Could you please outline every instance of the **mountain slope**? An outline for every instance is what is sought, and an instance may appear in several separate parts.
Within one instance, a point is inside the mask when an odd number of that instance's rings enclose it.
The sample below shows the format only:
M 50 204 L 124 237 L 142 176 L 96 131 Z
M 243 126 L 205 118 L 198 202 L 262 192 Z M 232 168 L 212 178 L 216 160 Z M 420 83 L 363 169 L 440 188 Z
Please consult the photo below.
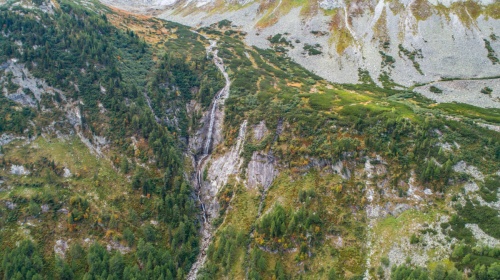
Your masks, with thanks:
M 469 142 L 474 125 L 459 123 L 435 109 L 434 104 L 414 93 L 381 89 L 368 80 L 364 85 L 333 85 L 306 71 L 289 59 L 274 52 L 245 46 L 238 40 L 243 34 L 229 31 L 225 22 L 211 26 L 221 30 L 201 29 L 208 36 L 217 36 L 220 55 L 228 67 L 232 83 L 225 110 L 224 143 L 215 150 L 207 167 L 206 188 L 219 200 L 219 217 L 215 219 L 215 239 L 208 251 L 208 263 L 201 275 L 205 280 L 227 276 L 231 278 L 262 278 L 302 276 L 306 278 L 328 277 L 329 270 L 345 279 L 365 275 L 377 277 L 376 268 L 380 265 L 385 278 L 391 272 L 381 264 L 381 259 L 388 258 L 390 265 L 404 265 L 405 256 L 410 256 L 412 265 L 423 266 L 446 259 L 455 241 L 444 241 L 449 233 L 441 233 L 440 225 L 449 219 L 448 211 L 455 212 L 453 200 L 445 193 L 456 194 L 457 189 L 468 180 L 458 174 L 470 168 L 460 160 L 482 157 L 486 161 L 474 164 L 483 170 L 479 172 L 494 181 L 498 170 L 498 144 L 494 144 L 497 132 L 485 130 L 473 134 L 494 141 L 484 147 L 488 152 L 479 157 L 483 147 L 479 139 Z M 383 238 L 397 232 L 401 239 Z M 422 242 L 407 243 L 413 235 Z M 239 158 L 232 156 L 243 145 Z M 435 247 L 421 246 L 424 240 Z
M 107 19 L 118 15 L 97 3 L 62 2 L 10 3 L 2 7 L 0 19 L 2 30 L 0 41 L 2 48 L 2 113 L 0 130 L 2 134 L 1 215 L 2 277 L 6 279 L 31 275 L 62 278 L 136 278 L 183 277 L 189 270 L 199 249 L 197 208 L 191 196 L 192 190 L 184 175 L 184 158 L 180 150 L 187 135 L 188 119 L 184 110 L 187 100 L 200 100 L 205 93 L 211 99 L 210 86 L 219 84 L 216 67 L 206 61 L 203 45 L 196 41 L 196 35 L 177 40 L 185 51 L 188 41 L 192 49 L 189 60 L 183 52 L 167 55 L 143 41 L 133 31 L 117 29 Z M 192 33 L 183 26 L 151 20 L 140 24 L 145 28 L 159 26 L 173 36 Z M 16 261 L 24 254 L 34 251 L 42 265 L 31 270 L 32 263 Z M 196 91 L 198 96 L 187 95 L 201 83 L 207 91 Z M 32 240 L 14 251 L 8 250 L 23 240 Z M 178 69 L 174 74 L 165 70 L 171 67 Z M 183 98 L 178 98 L 176 93 L 182 93 Z
M 446 274 L 449 279 L 494 277 L 500 260 L 499 249 L 498 189 L 500 173 L 499 111 L 457 103 L 436 103 L 409 89 L 394 89 L 378 86 L 366 70 L 358 70 L 359 84 L 334 84 L 309 71 L 279 50 L 290 46 L 282 36 L 270 37 L 275 49 L 264 49 L 245 44 L 246 33 L 233 27 L 227 19 L 195 30 L 182 25 L 103 6 L 95 2 L 16 2 L 2 5 L 0 21 L 2 116 L 0 120 L 1 145 L 0 240 L 2 263 L 0 271 L 4 278 L 42 278 L 191 279 L 387 279 L 428 278 Z M 312 54 L 319 50 L 312 44 L 307 51 Z
M 248 44 L 264 48 L 273 46 L 269 38 L 281 33 L 287 42 L 281 49 L 302 66 L 333 82 L 354 83 L 359 82 L 358 69 L 367 70 L 376 83 L 385 87 L 410 87 L 416 85 L 419 92 L 438 101 L 456 101 L 482 107 L 500 108 L 498 82 L 500 46 L 497 39 L 500 32 L 500 7 L 498 1 L 345 1 L 197 1 L 121 1 L 110 0 L 105 3 L 179 22 L 192 26 L 205 26 L 226 19 L 239 29 L 248 33 L 245 39 Z M 492 96 L 485 96 L 479 93 L 484 86 L 494 89 Z M 429 89 L 432 84 L 443 90 L 443 94 L 437 96 Z M 438 81 L 449 78 L 455 78 L 464 81 L 442 83 Z M 313 54 L 307 51 L 308 46 L 317 46 L 318 51 Z M 477 82 L 470 79 L 496 77 Z

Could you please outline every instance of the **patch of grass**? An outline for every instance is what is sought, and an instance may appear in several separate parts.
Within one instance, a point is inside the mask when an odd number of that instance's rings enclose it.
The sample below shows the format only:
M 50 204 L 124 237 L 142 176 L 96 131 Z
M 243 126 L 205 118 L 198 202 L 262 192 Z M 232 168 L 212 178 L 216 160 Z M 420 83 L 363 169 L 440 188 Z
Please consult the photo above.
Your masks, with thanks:
M 244 186 L 237 184 L 233 195 L 234 196 L 230 204 L 230 209 L 227 210 L 225 219 L 223 225 L 231 225 L 240 230 L 249 231 L 254 221 L 257 216 L 258 211 L 258 207 L 260 199 L 260 194 L 257 190 L 247 189 L 246 190 Z
M 457 15 L 462 24 L 466 26 L 467 27 L 471 27 L 474 23 L 475 21 L 481 14 L 482 7 L 477 3 L 469 0 L 470 1 L 459 2 L 455 2 L 450 5 L 450 12 L 452 12 Z
M 432 14 L 432 7 L 430 3 L 428 1 L 424 0 L 418 0 L 413 2 L 410 8 L 411 8 L 412 12 L 416 19 L 420 21 L 424 21 L 429 18 Z
M 500 4 L 499 2 L 495 2 L 489 5 L 484 8 L 484 12 L 486 15 L 495 19 L 500 19 Z
M 467 104 L 461 103 L 441 103 L 434 107 L 444 110 L 449 113 L 457 115 L 461 115 L 469 118 L 476 119 L 483 119 L 483 120 L 495 123 L 500 123 L 500 109 L 490 108 L 482 108 Z
M 372 263 L 375 267 L 382 264 L 386 266 L 388 262 L 384 258 L 389 252 L 393 244 L 403 238 L 409 238 L 417 233 L 411 229 L 416 225 L 426 223 L 431 223 L 435 221 L 439 213 L 440 212 L 434 211 L 425 212 L 414 210 L 407 210 L 399 215 L 398 217 L 390 216 L 378 222 L 373 228 L 373 241 L 372 248 L 374 248 Z M 398 237 L 395 241 L 394 237 Z
M 333 103 L 338 106 L 342 106 L 354 104 L 359 103 L 364 103 L 373 100 L 374 98 L 368 95 L 360 94 L 359 92 L 355 92 L 342 90 L 334 90 L 335 93 L 338 97 L 339 98 Z
M 331 109 L 333 105 L 333 101 L 335 97 L 333 93 L 331 92 L 327 92 L 329 93 L 319 94 L 312 94 L 309 98 L 309 104 L 313 109 L 320 110 L 329 110 Z

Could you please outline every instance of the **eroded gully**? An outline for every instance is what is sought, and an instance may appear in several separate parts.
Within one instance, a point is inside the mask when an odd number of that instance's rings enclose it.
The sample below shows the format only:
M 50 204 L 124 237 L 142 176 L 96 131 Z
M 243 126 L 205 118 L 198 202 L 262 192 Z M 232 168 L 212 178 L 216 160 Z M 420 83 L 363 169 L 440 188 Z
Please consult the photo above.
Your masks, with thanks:
M 201 206 L 203 221 L 201 229 L 201 239 L 200 252 L 187 277 L 188 280 L 195 280 L 200 269 L 206 261 L 206 252 L 211 241 L 213 232 L 211 224 L 211 216 L 209 212 L 209 207 L 207 207 L 206 203 L 215 203 L 211 201 L 204 201 L 203 196 L 205 184 L 203 182 L 203 170 L 206 162 L 209 158 L 211 154 L 211 147 L 214 141 L 215 130 L 219 129 L 223 126 L 216 126 L 216 120 L 217 110 L 221 108 L 229 94 L 230 84 L 230 80 L 224 66 L 223 60 L 218 56 L 218 52 L 216 48 L 216 41 L 210 41 L 210 45 L 207 49 L 207 54 L 213 56 L 213 61 L 223 75 L 225 80 L 225 87 L 219 91 L 214 98 L 211 105 L 208 117 L 208 127 L 204 142 L 202 144 L 201 155 L 194 157 L 196 175 L 195 177 L 196 193 L 197 198 Z

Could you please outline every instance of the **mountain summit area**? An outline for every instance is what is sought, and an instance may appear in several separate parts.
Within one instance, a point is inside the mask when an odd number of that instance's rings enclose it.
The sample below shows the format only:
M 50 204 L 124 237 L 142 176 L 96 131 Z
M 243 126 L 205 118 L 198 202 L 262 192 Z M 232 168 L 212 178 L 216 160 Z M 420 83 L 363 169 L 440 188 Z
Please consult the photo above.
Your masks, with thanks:
M 402 279 L 500 279 L 500 1 L 395 1 L 292 1 L 156 0 L 150 1 L 0 0 L 0 279 Z
M 335 0 L 313 1 L 211 1 L 207 0 L 155 1 L 103 0 L 108 4 L 141 13 L 154 15 L 163 19 L 175 21 L 194 27 L 206 26 L 224 20 L 230 20 L 232 28 L 246 32 L 244 43 L 261 48 L 271 48 L 284 53 L 305 68 L 329 81 L 337 83 L 357 83 L 360 79 L 359 70 L 367 71 L 379 86 L 398 88 L 410 88 L 429 98 L 442 102 L 459 102 L 481 107 L 500 108 L 499 95 L 493 93 L 494 99 L 486 98 L 479 91 L 487 85 L 498 93 L 500 66 L 499 55 L 500 3 L 494 0 L 468 1 L 424 1 L 339 1 Z M 431 85 L 438 87 L 444 92 L 438 95 L 430 89 Z

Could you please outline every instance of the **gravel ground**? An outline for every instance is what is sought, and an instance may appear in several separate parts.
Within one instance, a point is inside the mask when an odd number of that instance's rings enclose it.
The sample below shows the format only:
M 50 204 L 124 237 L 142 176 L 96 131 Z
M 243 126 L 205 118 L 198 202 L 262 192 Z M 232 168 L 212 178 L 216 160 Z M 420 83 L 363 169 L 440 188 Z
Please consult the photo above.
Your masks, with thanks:
M 417 88 L 414 90 L 425 96 L 440 103 L 453 102 L 465 103 L 480 107 L 491 108 L 500 108 L 500 79 L 491 79 L 489 80 L 471 80 L 449 81 L 436 82 L 428 85 Z M 442 93 L 434 93 L 429 90 L 431 86 L 437 87 L 443 91 Z M 493 90 L 491 94 L 485 94 L 480 92 L 484 87 L 488 87 Z

